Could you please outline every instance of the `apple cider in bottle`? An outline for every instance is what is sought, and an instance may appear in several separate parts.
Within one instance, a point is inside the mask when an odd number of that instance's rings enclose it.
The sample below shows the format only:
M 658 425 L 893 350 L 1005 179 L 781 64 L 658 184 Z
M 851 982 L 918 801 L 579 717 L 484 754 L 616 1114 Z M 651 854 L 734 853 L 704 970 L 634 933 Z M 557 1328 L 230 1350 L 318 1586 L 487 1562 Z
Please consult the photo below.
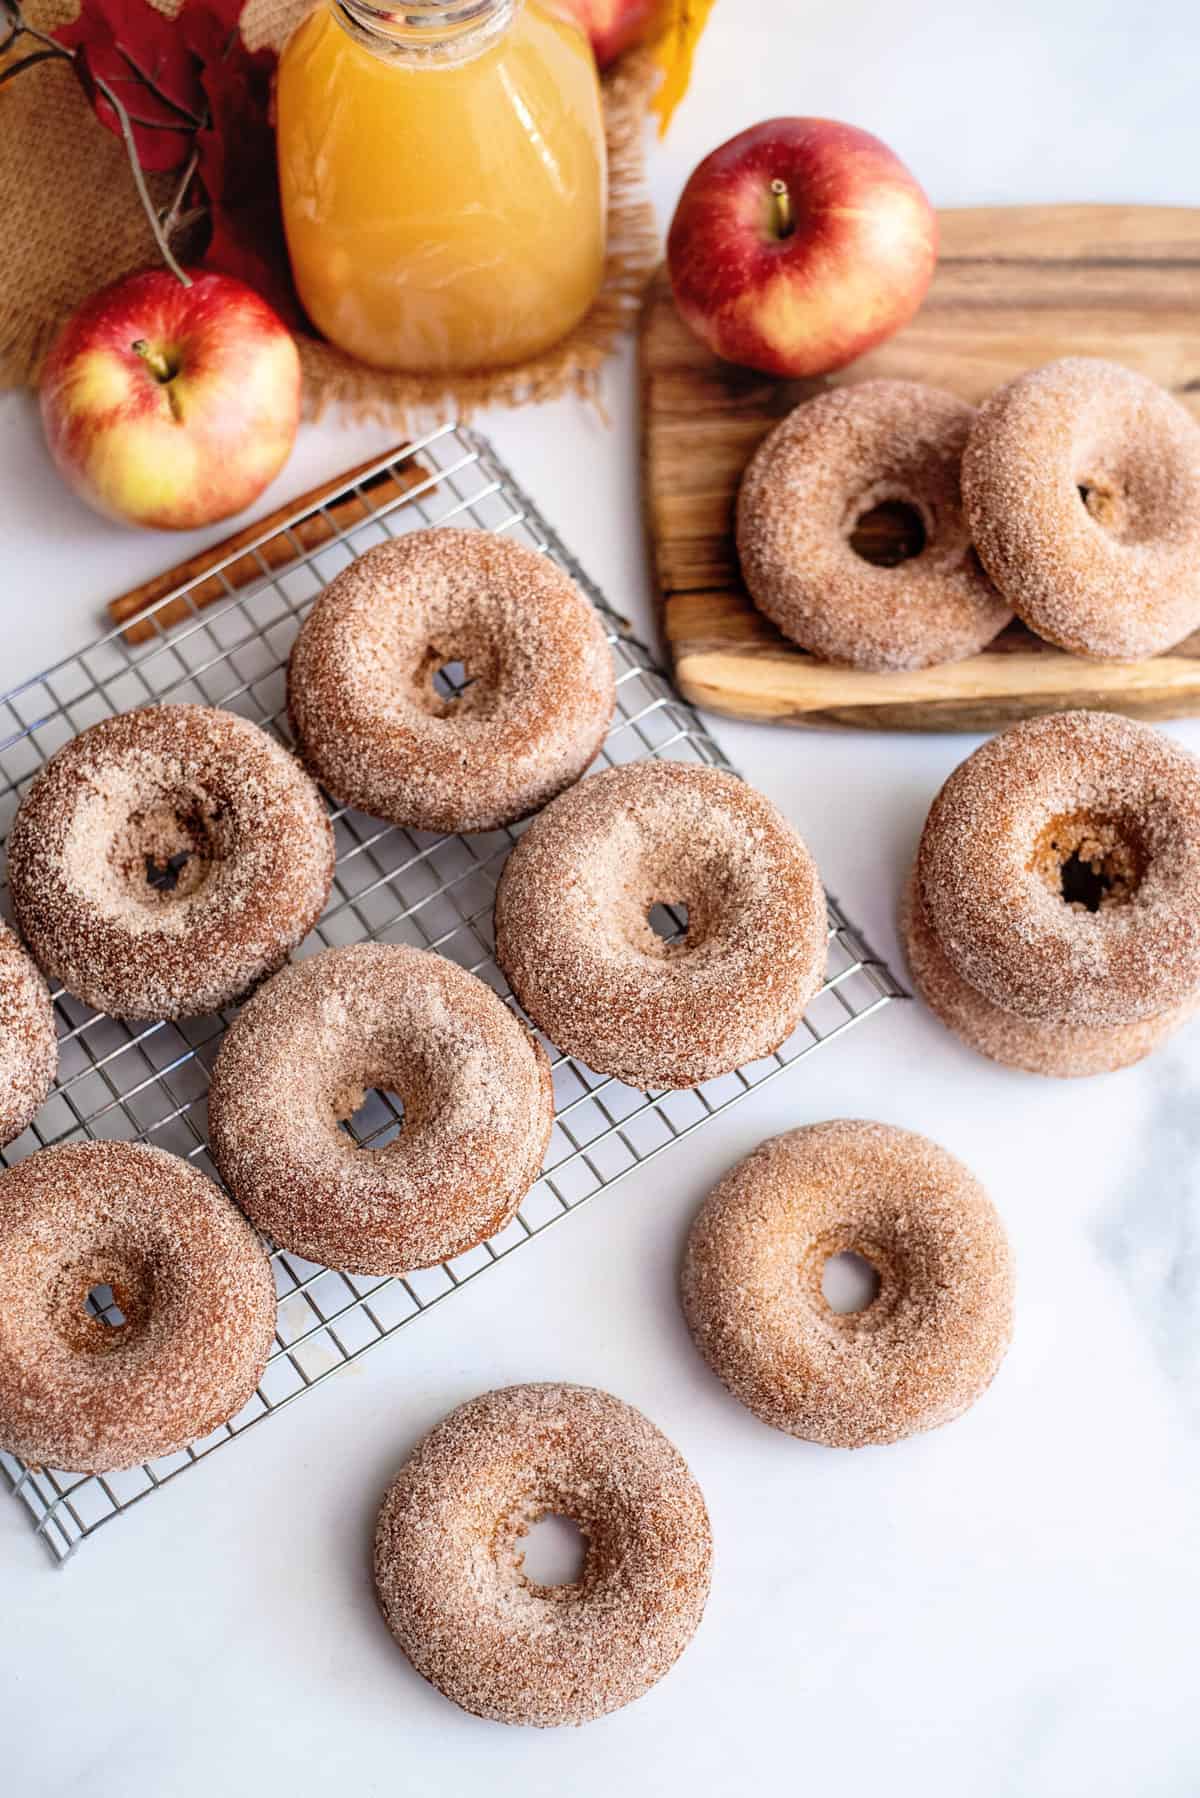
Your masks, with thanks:
M 580 26 L 555 0 L 406 0 L 394 11 L 359 0 L 324 0 L 288 40 L 278 68 L 277 135 L 283 218 L 299 297 L 317 328 L 333 343 L 369 365 L 402 371 L 455 373 L 496 368 L 528 359 L 561 339 L 587 312 L 601 284 L 605 253 L 606 155 L 600 94 L 592 51 Z

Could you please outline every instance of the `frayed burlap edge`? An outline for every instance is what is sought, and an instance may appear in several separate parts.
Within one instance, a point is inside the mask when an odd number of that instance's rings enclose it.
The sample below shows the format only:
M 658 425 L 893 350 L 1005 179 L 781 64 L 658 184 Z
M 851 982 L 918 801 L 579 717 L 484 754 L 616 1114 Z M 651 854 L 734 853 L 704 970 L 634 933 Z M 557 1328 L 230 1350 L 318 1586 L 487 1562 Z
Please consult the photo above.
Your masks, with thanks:
M 20 76 L 6 92 L 0 135 L 8 165 L 0 178 L 13 235 L 6 243 L 0 279 L 0 386 L 35 384 L 41 361 L 63 317 L 92 290 L 154 260 L 153 240 L 138 207 L 120 144 L 93 121 L 69 71 L 51 66 Z M 350 420 L 388 422 L 409 433 L 492 406 L 542 402 L 571 392 L 596 403 L 600 368 L 621 333 L 632 323 L 659 252 L 655 219 L 645 188 L 646 117 L 658 70 L 650 53 L 635 50 L 604 79 L 604 100 L 609 163 L 608 248 L 603 286 L 590 312 L 564 341 L 531 361 L 508 369 L 462 377 L 416 377 L 371 369 L 314 336 L 300 335 L 305 415 L 313 420 L 335 409 Z M 56 24 L 77 10 L 71 0 L 33 0 L 29 10 L 44 25 Z M 294 0 L 254 0 L 251 12 L 290 14 L 289 29 L 296 16 Z M 154 0 L 165 11 L 175 11 L 176 0 Z M 154 182 L 166 191 L 169 177 Z

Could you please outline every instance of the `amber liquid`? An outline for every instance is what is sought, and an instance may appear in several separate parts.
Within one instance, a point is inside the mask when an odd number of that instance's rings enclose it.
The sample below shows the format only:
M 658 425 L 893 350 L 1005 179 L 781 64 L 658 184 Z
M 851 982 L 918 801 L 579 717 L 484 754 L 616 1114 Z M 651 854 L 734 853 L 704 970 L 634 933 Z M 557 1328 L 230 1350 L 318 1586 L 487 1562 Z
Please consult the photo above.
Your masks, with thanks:
M 381 368 L 449 373 L 493 368 L 526 360 L 560 340 L 587 312 L 601 284 L 605 249 L 606 163 L 602 113 L 594 60 L 580 28 L 544 0 L 523 0 L 506 32 L 479 53 L 444 66 L 388 57 L 352 37 L 327 6 L 310 15 L 285 46 L 278 71 L 277 132 L 282 204 L 290 258 L 300 298 L 319 331 L 354 357 Z

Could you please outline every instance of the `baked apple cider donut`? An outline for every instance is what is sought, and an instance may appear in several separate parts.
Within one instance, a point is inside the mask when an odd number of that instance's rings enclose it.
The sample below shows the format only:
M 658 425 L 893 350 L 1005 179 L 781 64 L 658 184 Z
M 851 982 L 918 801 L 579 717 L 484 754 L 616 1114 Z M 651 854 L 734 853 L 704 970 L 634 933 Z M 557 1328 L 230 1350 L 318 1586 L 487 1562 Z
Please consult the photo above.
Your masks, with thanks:
M 127 1019 L 174 1018 L 219 1010 L 277 968 L 314 925 L 325 904 L 334 869 L 333 833 L 319 792 L 295 758 L 258 726 L 228 711 L 191 704 L 159 704 L 108 718 L 68 742 L 36 777 L 17 811 L 9 841 L 9 879 L 18 926 L 41 968 L 94 1009 Z
M 502 1723 L 547 1727 L 585 1723 L 637 1700 L 667 1672 L 689 1643 L 700 1621 L 710 1586 L 712 1543 L 704 1497 L 679 1453 L 642 1413 L 607 1393 L 582 1386 L 549 1383 L 516 1386 L 484 1394 L 453 1411 L 419 1444 L 387 1492 L 377 1525 L 375 1583 L 386 1623 L 419 1674 L 465 1710 Z M 572 1584 L 543 1587 L 523 1573 L 522 1539 L 533 1524 L 550 1513 L 576 1522 L 587 1544 L 584 1566 Z
M 967 1046 L 997 1062 L 1025 1072 L 1060 1078 L 1086 1077 L 1120 1070 L 1145 1058 L 1193 1015 L 1200 1003 L 1200 994 L 1168 1011 L 1128 1024 L 1103 1025 L 1094 1023 L 1049 1021 L 1023 1017 L 1000 1006 L 963 980 L 942 949 L 924 911 L 914 870 L 905 890 L 900 911 L 900 931 L 914 988 L 930 1009 Z
M 272 1346 L 277 1310 L 273 1276 L 266 1250 L 252 1228 L 218 1187 L 190 1163 L 156 1148 L 119 1141 L 96 1141 L 43 1149 L 0 1175 L 0 1284 L 5 1296 L 0 1322 L 0 1447 L 31 1464 L 87 1474 L 125 1468 L 179 1451 L 235 1415 L 254 1393 Z M 110 1287 L 119 1322 L 89 1313 L 86 1300 L 97 1287 Z
M 495 896 L 496 955 L 524 1009 L 560 1050 L 637 1088 L 679 1088 L 694 1085 L 772 1052 L 790 1034 L 822 981 L 827 949 L 827 911 L 819 874 L 798 835 L 769 801 L 731 773 L 692 764 L 659 760 L 629 764 L 588 777 L 552 803 L 522 835 L 505 868 Z M 683 941 L 667 943 L 651 927 L 650 913 L 659 904 L 687 910 Z
M 14 933 L 0 922 L 0 1148 L 10 1143 L 27 1128 L 46 1098 L 54 1078 L 58 1060 L 57 1037 L 53 1007 L 47 985 Z
M 1146 724 L 1110 714 L 1072 711 L 1021 723 L 986 742 L 952 773 L 933 802 L 921 837 L 917 865 L 922 909 L 944 955 L 963 980 L 995 1004 L 1026 1018 L 1082 1026 L 1130 1025 L 1183 1007 L 1200 989 L 1200 762 Z
M 987 399 L 972 427 L 963 462 L 963 495 L 970 530 L 987 571 L 1026 624 L 1046 640 L 1080 656 L 1122 659 L 1152 656 L 1176 644 L 1200 625 L 1200 425 L 1170 394 L 1139 373 L 1100 359 L 1070 356 L 1016 378 Z
M 442 956 L 403 945 L 361 943 L 324 951 L 283 969 L 247 1003 L 225 1036 L 214 1068 L 209 1097 L 209 1127 L 214 1161 L 238 1203 L 276 1245 L 347 1272 L 395 1275 L 450 1259 L 504 1227 L 539 1173 L 553 1122 L 552 1082 L 547 1058 L 531 1034 L 485 983 Z M 369 1087 L 395 1091 L 405 1108 L 402 1133 L 383 1147 L 360 1146 L 338 1125 L 359 1108 Z
M 432 831 L 484 831 L 510 824 L 536 810 L 582 774 L 600 749 L 613 715 L 615 691 L 612 657 L 599 613 L 551 558 L 497 533 L 441 527 L 417 532 L 367 551 L 324 589 L 295 641 L 289 664 L 288 695 L 292 721 L 308 763 L 336 800 L 396 825 Z M 458 697 L 442 697 L 433 684 L 439 670 L 457 662 L 466 670 Z
M 754 603 L 786 636 L 818 657 L 869 671 L 911 670 L 967 658 L 985 647 L 1012 617 L 1012 608 L 997 592 L 975 557 L 960 498 L 960 463 L 975 409 L 955 396 L 910 381 L 880 380 L 833 388 L 798 406 L 773 430 L 754 454 L 742 478 L 737 507 L 737 545 L 743 576 Z M 867 558 L 861 533 L 871 519 L 887 514 L 908 523 L 907 537 L 898 532 L 899 556 L 885 566 Z
M 681 1285 L 684 1314 L 698 1349 L 733 1396 L 771 1427 L 836 1448 L 890 1443 L 956 1419 L 984 1393 L 1006 1352 L 1012 1330 L 1013 1280 L 1008 1238 L 985 1192 L 964 1164 L 924 1136 L 881 1123 L 841 1120 L 800 1128 L 768 1140 L 733 1168 L 705 1200 L 687 1238 Z M 841 1254 L 857 1254 L 873 1268 L 879 1288 L 863 1310 L 835 1313 L 822 1293 L 826 1262 Z

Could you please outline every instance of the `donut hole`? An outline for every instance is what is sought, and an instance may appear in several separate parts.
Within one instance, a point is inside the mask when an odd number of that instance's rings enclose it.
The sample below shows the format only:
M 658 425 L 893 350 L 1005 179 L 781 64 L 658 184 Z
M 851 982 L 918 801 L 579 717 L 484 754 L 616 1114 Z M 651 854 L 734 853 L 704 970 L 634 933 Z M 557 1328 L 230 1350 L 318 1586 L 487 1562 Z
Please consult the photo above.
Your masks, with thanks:
M 1111 476 L 1096 474 L 1085 474 L 1076 478 L 1076 488 L 1081 504 L 1091 520 L 1108 534 L 1121 541 L 1132 542 L 1153 532 L 1142 527 L 1142 518 L 1147 504 L 1154 505 L 1153 495 L 1140 495 L 1137 483 L 1129 484 Z
M 340 1104 L 335 1104 L 340 1129 L 361 1149 L 384 1149 L 403 1133 L 406 1109 L 403 1098 L 384 1079 L 378 1083 L 344 1096 Z
M 906 1247 L 865 1228 L 863 1221 L 849 1221 L 802 1244 L 798 1259 L 799 1295 L 806 1308 L 819 1320 L 822 1329 L 856 1337 L 886 1331 L 910 1284 Z
M 473 683 L 464 663 L 458 660 L 450 660 L 435 669 L 432 675 L 432 686 L 439 699 L 450 702 L 459 700 L 467 687 Z
M 86 1315 L 96 1318 L 99 1322 L 114 1330 L 124 1326 L 126 1319 L 110 1284 L 95 1284 L 87 1293 L 84 1308 Z
M 1077 483 L 1077 492 L 1085 510 L 1099 524 L 1112 528 L 1118 514 L 1118 497 L 1112 490 L 1093 480 L 1086 479 Z
M 191 898 L 201 891 L 223 854 L 223 810 L 218 806 L 206 807 L 192 795 L 166 800 L 132 814 L 113 836 L 109 859 L 121 897 L 139 906 L 157 908 Z
M 1133 899 L 1145 874 L 1146 856 L 1140 836 L 1125 820 L 1083 812 L 1053 818 L 1044 829 L 1035 847 L 1032 863 L 1034 871 L 1051 892 L 1073 911 L 1096 914 L 1125 905 Z
M 1177 508 L 1176 487 L 1179 474 L 1175 456 L 1129 458 L 1121 452 L 1124 446 L 1094 449 L 1081 460 L 1074 482 L 1080 503 L 1091 522 L 1122 544 L 1156 540 L 1162 535 L 1162 519 Z
M 672 904 L 656 901 L 648 909 L 647 922 L 652 932 L 668 947 L 681 945 L 687 938 L 689 919 L 688 906 L 682 901 Z
M 494 655 L 480 642 L 462 640 L 454 633 L 441 641 L 427 643 L 419 655 L 406 686 L 407 697 L 429 716 L 444 720 L 454 720 L 470 713 L 486 713 L 494 703 L 498 674 Z
M 150 1262 L 132 1258 L 124 1248 L 101 1246 L 86 1261 L 70 1263 L 60 1268 L 52 1286 L 50 1311 L 62 1336 L 74 1353 L 104 1355 L 128 1346 L 142 1334 L 151 1313 L 154 1290 L 154 1272 Z
M 857 1315 L 867 1310 L 879 1297 L 882 1282 L 878 1271 L 866 1257 L 853 1250 L 842 1250 L 825 1258 L 821 1279 L 821 1290 L 827 1306 L 836 1315 Z
M 536 1517 L 524 1534 L 524 1546 L 517 1562 L 525 1582 L 537 1590 L 550 1593 L 579 1586 L 582 1581 L 588 1556 L 588 1538 L 576 1520 L 560 1512 L 549 1510 Z
M 857 513 L 848 535 L 849 546 L 859 558 L 875 566 L 887 568 L 897 566 L 920 555 L 929 541 L 929 529 L 921 510 L 909 500 L 893 497 L 872 502 Z

